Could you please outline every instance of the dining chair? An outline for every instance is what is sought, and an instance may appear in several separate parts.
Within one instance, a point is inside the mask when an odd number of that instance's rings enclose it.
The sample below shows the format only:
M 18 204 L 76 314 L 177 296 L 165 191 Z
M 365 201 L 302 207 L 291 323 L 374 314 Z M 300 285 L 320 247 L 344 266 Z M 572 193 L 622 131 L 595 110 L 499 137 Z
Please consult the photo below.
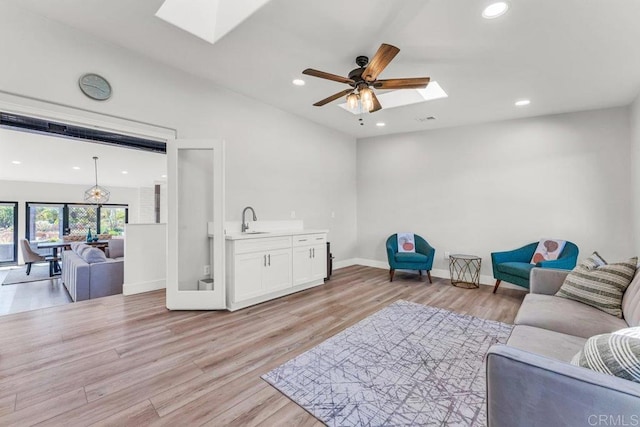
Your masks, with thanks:
M 23 259 L 27 267 L 26 273 L 27 277 L 30 274 L 32 265 L 33 263 L 44 262 L 49 262 L 49 276 L 52 277 L 56 274 L 59 269 L 57 268 L 60 258 L 52 256 L 44 256 L 40 255 L 33 250 L 30 245 L 29 241 L 26 239 L 20 239 L 20 246 L 22 251 Z

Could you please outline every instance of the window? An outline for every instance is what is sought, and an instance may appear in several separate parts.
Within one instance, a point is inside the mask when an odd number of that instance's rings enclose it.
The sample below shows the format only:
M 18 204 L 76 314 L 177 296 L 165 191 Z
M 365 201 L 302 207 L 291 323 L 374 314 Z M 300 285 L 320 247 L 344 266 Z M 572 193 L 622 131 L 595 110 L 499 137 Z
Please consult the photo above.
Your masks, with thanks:
M 68 224 L 65 228 L 69 232 L 65 234 L 78 235 L 86 235 L 90 231 L 95 234 L 99 233 L 97 222 L 97 215 L 98 207 L 91 205 L 68 205 Z
M 127 221 L 127 207 L 123 206 L 103 206 L 100 210 L 100 233 L 104 233 L 116 236 L 122 235 L 124 232 L 124 227 Z
M 35 204 L 27 203 L 27 225 L 28 234 L 27 239 L 31 241 L 46 241 L 57 240 L 61 238 L 63 234 L 63 211 L 64 205 L 60 204 Z
M 15 264 L 17 261 L 17 226 L 18 204 L 15 202 L 0 202 L 0 265 L 11 264 Z
M 128 220 L 128 205 L 106 205 L 99 206 L 82 204 L 62 203 L 58 204 L 42 203 L 27 203 L 27 234 L 26 238 L 30 241 L 46 241 L 62 239 L 63 235 L 69 234 L 74 235 L 86 235 L 90 229 L 93 235 L 103 234 L 120 235 L 124 234 L 124 226 Z

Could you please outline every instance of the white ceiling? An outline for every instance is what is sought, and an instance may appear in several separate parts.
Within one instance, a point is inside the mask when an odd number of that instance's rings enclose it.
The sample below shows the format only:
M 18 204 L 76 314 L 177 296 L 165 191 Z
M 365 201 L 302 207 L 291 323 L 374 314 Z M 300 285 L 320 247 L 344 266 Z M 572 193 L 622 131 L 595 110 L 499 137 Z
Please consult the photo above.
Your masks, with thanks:
M 107 187 L 148 187 L 166 179 L 161 177 L 166 173 L 166 155 L 122 148 L 96 143 L 17 131 L 0 128 L 0 180 L 44 182 L 85 185 L 89 187 L 95 184 L 94 156 L 98 156 L 98 184 Z M 11 162 L 20 161 L 18 165 Z M 74 166 L 80 168 L 75 171 Z M 128 171 L 127 175 L 121 172 Z
M 212 80 L 221 85 L 335 129 L 360 137 L 629 104 L 640 91 L 640 36 L 640 0 L 511 0 L 509 13 L 490 21 L 481 18 L 481 10 L 490 2 L 482 0 L 326 0 L 320 1 L 272 0 L 216 43 L 212 45 L 154 17 L 163 0 L 13 0 L 16 4 L 170 65 Z M 449 98 L 409 106 L 379 111 L 365 118 L 365 126 L 359 126 L 357 117 L 338 107 L 336 102 L 324 107 L 312 107 L 313 103 L 345 88 L 342 84 L 304 76 L 306 87 L 295 87 L 291 83 L 307 66 L 343 76 L 356 67 L 354 60 L 357 55 L 372 56 L 382 41 L 397 46 L 402 50 L 380 78 L 430 76 L 448 92 Z M 514 100 L 530 97 L 531 106 L 514 108 Z M 417 121 L 427 116 L 436 116 L 436 121 Z M 386 128 L 375 127 L 377 121 L 386 121 Z

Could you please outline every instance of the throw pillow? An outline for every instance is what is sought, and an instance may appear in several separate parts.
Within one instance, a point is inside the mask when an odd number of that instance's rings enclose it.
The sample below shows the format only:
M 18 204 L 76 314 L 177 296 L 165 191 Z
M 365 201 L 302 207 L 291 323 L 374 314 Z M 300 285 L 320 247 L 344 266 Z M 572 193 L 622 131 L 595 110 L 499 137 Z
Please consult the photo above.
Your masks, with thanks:
M 414 253 L 416 252 L 415 247 L 415 237 L 413 233 L 397 233 L 398 247 L 398 252 L 409 252 Z
M 595 371 L 623 378 L 635 382 L 640 383 L 640 327 L 627 328 L 608 334 L 597 335 L 588 339 L 583 349 L 571 360 L 571 364 L 591 369 Z
M 89 246 L 84 243 L 80 242 L 74 242 L 70 243 L 71 250 L 77 254 L 84 248 L 88 247 Z
M 90 248 L 84 252 L 82 256 L 85 261 L 90 264 L 107 261 L 106 254 L 105 256 L 104 252 L 97 248 Z
M 581 262 L 581 265 L 590 270 L 596 268 L 609 264 L 596 252 L 592 252 L 594 253 L 589 257 Z
M 627 261 L 613 264 L 598 265 L 605 260 L 595 253 L 583 261 L 570 272 L 559 290 L 555 296 L 574 300 L 592 306 L 612 315 L 622 318 L 621 304 L 624 292 L 629 285 L 635 274 L 637 262 L 637 257 L 632 258 Z
M 566 244 L 566 240 L 548 239 L 541 239 L 534 253 L 530 262 L 532 264 L 536 264 L 539 262 L 545 261 L 556 260 L 562 252 Z

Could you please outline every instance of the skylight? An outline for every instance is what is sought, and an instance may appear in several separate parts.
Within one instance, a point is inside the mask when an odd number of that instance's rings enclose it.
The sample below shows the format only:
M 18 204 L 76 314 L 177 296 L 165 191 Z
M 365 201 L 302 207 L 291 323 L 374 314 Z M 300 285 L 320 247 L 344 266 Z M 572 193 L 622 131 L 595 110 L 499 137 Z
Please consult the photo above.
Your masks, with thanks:
M 165 0 L 155 15 L 161 19 L 212 44 L 219 40 L 254 13 L 270 0 L 244 0 L 240 2 L 236 0 Z
M 380 93 L 376 91 L 376 95 L 383 109 L 387 109 L 444 98 L 449 97 L 446 93 L 436 81 L 431 81 L 425 89 L 407 89 L 397 90 Z M 339 104 L 340 107 L 354 114 L 360 114 L 360 112 L 349 109 L 345 101 L 344 103 Z

